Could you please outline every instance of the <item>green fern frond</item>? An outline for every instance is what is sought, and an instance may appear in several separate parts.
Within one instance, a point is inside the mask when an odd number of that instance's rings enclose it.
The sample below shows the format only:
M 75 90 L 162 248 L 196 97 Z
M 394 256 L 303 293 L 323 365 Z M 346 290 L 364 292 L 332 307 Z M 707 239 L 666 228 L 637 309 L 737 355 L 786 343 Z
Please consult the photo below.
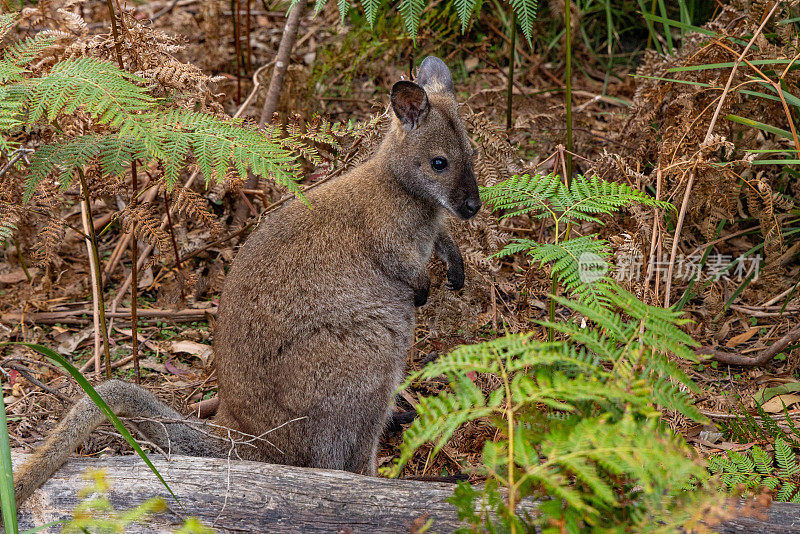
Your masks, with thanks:
M 558 211 L 563 212 L 562 219 L 570 221 L 591 221 L 600 222 L 594 215 L 615 213 L 625 206 L 636 203 L 648 206 L 654 206 L 664 209 L 671 207 L 669 203 L 655 200 L 643 192 L 623 183 L 605 181 L 595 176 L 588 178 L 584 176 L 577 176 L 573 180 L 569 188 L 557 202 Z
M 406 30 L 414 42 L 416 41 L 417 33 L 421 14 L 425 4 L 425 0 L 401 0 L 399 7 L 399 10 L 403 19 Z
M 26 70 L 25 67 L 45 49 L 54 43 L 54 37 L 40 33 L 23 41 L 13 43 L 5 48 L 2 60 L 0 60 L 0 83 L 6 83 L 19 81 Z
M 364 8 L 366 19 L 371 29 L 373 29 L 378 10 L 381 4 L 381 0 L 361 0 L 362 5 Z
M 496 258 L 500 258 L 528 251 L 538 246 L 537 242 L 533 240 L 524 238 L 516 238 L 511 241 L 502 249 L 491 257 Z
M 340 15 L 340 21 L 343 25 L 346 18 L 350 8 L 350 4 L 349 0 L 338 0 L 338 8 Z
M 465 32 L 470 19 L 474 11 L 477 0 L 454 0 L 454 4 L 461 23 L 461 33 Z
M 29 122 L 35 122 L 44 116 L 48 121 L 52 121 L 60 114 L 72 114 L 80 108 L 101 123 L 117 128 L 122 128 L 127 124 L 131 126 L 132 115 L 153 109 L 157 101 L 145 90 L 134 82 L 145 83 L 144 79 L 119 69 L 109 62 L 90 57 L 82 57 L 58 62 L 46 76 L 28 81 L 30 88 L 28 103 L 30 107 Z
M 665 202 L 655 200 L 643 192 L 622 183 L 605 181 L 595 177 L 576 176 L 568 188 L 557 175 L 516 176 L 490 187 L 481 188 L 481 197 L 492 206 L 493 211 L 500 210 L 508 211 L 501 218 L 527 214 L 537 219 L 551 216 L 555 221 L 570 222 L 588 221 L 599 222 L 597 215 L 614 213 L 623 207 L 635 203 L 666 209 L 672 206 Z
M 531 42 L 534 22 L 535 20 L 538 7 L 538 0 L 508 0 L 516 14 L 518 24 L 527 40 L 530 45 Z
M 542 264 L 551 263 L 553 274 L 566 289 L 568 293 L 582 302 L 597 306 L 604 307 L 608 305 L 606 290 L 611 280 L 605 275 L 609 268 L 606 260 L 610 255 L 606 243 L 595 234 L 567 240 L 552 244 L 541 244 L 531 249 L 528 254 L 533 260 Z
M 17 226 L 13 221 L 4 220 L 0 222 L 0 245 L 4 245 L 11 240 L 12 237 L 17 230 Z
M 783 477 L 790 478 L 796 476 L 800 471 L 795 453 L 794 452 L 787 442 L 780 438 L 776 438 L 774 445 L 775 449 L 775 456 L 779 472 Z
M 509 212 L 502 215 L 501 219 L 529 213 L 534 219 L 541 219 L 555 214 L 551 208 L 552 199 L 561 193 L 564 187 L 557 175 L 551 174 L 546 176 L 540 175 L 531 176 L 526 174 L 521 176 L 516 175 L 505 181 L 489 187 L 480 187 L 480 195 L 482 200 L 491 206 L 493 212 L 501 210 Z
M 15 26 L 17 18 L 15 14 L 0 13 L 0 40 L 4 39 L 7 34 Z
M 761 474 L 766 475 L 770 473 L 773 462 L 773 457 L 756 444 L 752 449 L 752 455 L 756 470 Z
M 400 468 L 411 459 L 415 451 L 428 442 L 435 442 L 433 454 L 437 453 L 447 442 L 455 431 L 464 423 L 491 415 L 495 411 L 493 407 L 487 406 L 483 394 L 478 387 L 467 378 L 463 377 L 453 384 L 454 393 L 444 392 L 434 397 L 422 397 L 416 407 L 418 416 L 404 434 L 404 440 L 400 456 L 393 469 L 393 473 L 399 473 Z

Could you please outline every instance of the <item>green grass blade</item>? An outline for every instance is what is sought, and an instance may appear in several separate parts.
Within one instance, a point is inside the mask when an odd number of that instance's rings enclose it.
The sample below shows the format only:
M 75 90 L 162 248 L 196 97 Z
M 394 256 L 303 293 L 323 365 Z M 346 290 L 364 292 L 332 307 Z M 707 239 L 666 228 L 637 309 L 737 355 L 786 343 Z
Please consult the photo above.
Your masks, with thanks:
M 53 521 L 21 532 L 20 534 L 34 534 L 45 530 L 57 525 L 62 524 L 66 521 L 64 520 L 56 520 L 58 521 Z
M 800 165 L 800 159 L 774 159 L 770 160 L 756 160 L 751 163 L 754 165 Z
M 670 68 L 665 72 L 679 72 L 698 71 L 725 68 L 731 68 L 734 66 L 734 62 L 723 62 L 721 63 L 717 63 L 696 65 Z M 784 65 L 789 64 L 793 61 L 789 59 L 765 59 L 761 60 L 752 60 L 748 62 L 753 65 Z
M 2 480 L 0 483 L 0 507 L 2 511 L 3 524 L 7 533 L 12 534 L 17 534 L 19 531 L 17 521 L 17 514 L 10 449 L 9 436 L 7 426 L 5 404 L 0 414 L 0 465 Z
M 774 126 L 750 119 L 736 115 L 730 114 L 725 116 L 728 120 L 749 126 L 780 136 L 791 139 L 793 138 L 791 132 Z
M 658 53 L 663 55 L 664 53 L 659 40 L 652 21 L 646 16 L 644 16 L 645 22 L 649 32 L 652 38 L 652 42 Z M 641 11 L 640 11 L 642 15 L 649 14 L 642 0 L 637 0 Z
M 796 149 L 788 148 L 783 148 L 781 149 L 746 149 L 745 152 L 752 153 L 779 153 L 796 152 L 800 152 Z
M 711 84 L 706 83 L 687 80 L 682 80 L 671 78 L 667 78 L 655 76 L 649 76 L 632 74 L 631 77 L 637 78 L 652 79 L 668 82 L 678 83 L 703 87 L 711 87 Z
M 671 20 L 666 17 L 667 12 L 663 0 L 658 0 L 659 11 L 660 10 L 662 14 L 661 21 L 664 26 L 668 53 L 672 54 L 674 48 L 670 28 L 673 25 Z
M 673 26 L 682 30 L 686 30 L 696 32 L 715 37 L 717 37 L 718 33 L 713 31 L 679 21 L 674 20 L 661 16 L 655 15 L 645 12 L 642 14 L 646 20 L 653 22 L 658 22 L 666 26 Z
M 62 356 L 49 348 L 38 344 L 15 342 L 0 343 L 0 347 L 13 344 L 28 347 L 44 356 L 53 363 L 61 367 L 67 371 L 96 405 L 151 470 L 176 501 L 183 509 L 183 506 L 168 484 L 136 441 L 120 420 L 77 368 Z

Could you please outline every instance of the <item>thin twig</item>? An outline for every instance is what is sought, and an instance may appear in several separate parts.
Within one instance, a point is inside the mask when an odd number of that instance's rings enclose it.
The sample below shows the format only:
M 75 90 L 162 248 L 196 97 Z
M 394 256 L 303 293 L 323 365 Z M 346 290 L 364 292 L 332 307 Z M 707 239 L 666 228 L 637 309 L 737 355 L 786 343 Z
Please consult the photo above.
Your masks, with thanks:
M 105 356 L 106 364 L 106 376 L 110 378 L 111 374 L 110 359 L 110 353 L 106 320 L 103 293 L 101 285 L 101 277 L 100 260 L 96 236 L 92 220 L 91 203 L 88 186 L 83 170 L 79 167 L 77 170 L 80 180 L 84 198 L 85 208 L 85 221 L 89 234 L 90 262 L 92 269 L 92 284 L 95 289 L 93 292 L 93 300 L 96 304 L 96 309 Z M 100 371 L 96 361 L 96 372 Z M 95 327 L 97 333 L 97 321 Z
M 174 9 L 178 5 L 179 0 L 172 0 L 172 2 L 168 5 L 150 17 L 150 21 L 152 22 L 162 17 Z
M 108 0 L 106 1 L 111 23 L 115 49 L 118 65 L 121 70 L 125 70 L 124 69 L 121 50 L 121 43 L 117 26 L 116 21 L 116 17 L 112 2 L 112 0 Z
M 31 153 L 36 152 L 32 149 L 22 148 L 17 148 L 12 154 L 11 158 L 7 164 L 0 171 L 0 178 L 2 178 L 13 166 L 18 161 L 25 157 L 27 162 L 27 155 Z
M 50 387 L 33 376 L 32 371 L 23 365 L 7 362 L 2 364 L 2 367 L 15 370 L 21 374 L 25 379 L 46 392 L 55 396 L 64 403 L 71 403 L 72 400 L 58 391 Z
M 135 381 L 138 385 L 141 382 L 138 352 L 138 322 L 137 317 L 138 295 L 138 268 L 137 264 L 138 252 L 138 241 L 136 237 L 136 222 L 134 217 L 133 219 L 131 229 L 130 249 L 131 253 L 131 309 L 132 355 L 134 369 Z M 135 158 L 131 164 L 132 188 L 133 189 L 130 202 L 132 210 L 135 208 L 137 201 L 138 179 L 137 164 Z
M 169 198 L 165 187 L 163 194 L 164 194 L 165 208 L 168 224 L 169 232 L 170 234 L 176 261 L 176 267 L 178 271 L 178 276 L 180 288 L 181 299 L 181 303 L 185 303 L 186 298 L 185 294 L 183 273 L 182 273 L 178 246 L 173 224 L 171 219 Z
M 691 192 L 695 179 L 695 167 L 690 173 L 688 182 L 684 194 L 672 244 L 670 259 L 665 280 L 664 308 L 669 308 L 670 304 L 670 300 L 673 270 L 674 270 L 674 261 L 676 256 L 679 243 L 679 237 L 683 226 Z

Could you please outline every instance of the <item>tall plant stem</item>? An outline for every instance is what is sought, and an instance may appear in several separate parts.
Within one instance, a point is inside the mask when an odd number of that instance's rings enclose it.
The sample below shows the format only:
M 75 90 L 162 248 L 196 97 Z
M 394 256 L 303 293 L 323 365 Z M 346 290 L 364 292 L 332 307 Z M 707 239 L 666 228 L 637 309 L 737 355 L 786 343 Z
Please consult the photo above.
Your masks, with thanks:
M 131 238 L 130 242 L 131 260 L 131 275 L 132 279 L 131 288 L 131 341 L 132 355 L 135 379 L 135 383 L 139 384 L 141 380 L 140 374 L 138 352 L 138 319 L 137 315 L 138 299 L 138 242 L 136 236 L 136 222 L 134 218 L 131 228 Z M 138 192 L 138 182 L 137 163 L 135 159 L 131 162 L 132 188 L 132 192 L 130 204 L 132 210 L 136 208 Z
M 109 12 L 115 48 L 116 55 L 119 67 L 122 71 L 124 69 L 121 51 L 121 43 L 118 28 L 117 28 L 115 12 L 113 6 L 112 0 L 106 0 L 107 8 Z
M 234 45 L 235 53 L 236 76 L 237 84 L 237 105 L 241 103 L 241 47 L 239 21 L 239 10 L 240 6 L 238 0 L 230 0 L 230 4 L 233 20 Z
M 516 487 L 514 475 L 515 458 L 514 447 L 515 440 L 514 431 L 514 423 L 515 425 L 513 399 L 510 387 L 510 381 L 506 369 L 505 364 L 497 354 L 496 356 L 504 386 L 506 397 L 506 410 L 508 425 L 508 454 L 507 458 L 508 468 L 508 503 L 509 515 L 513 518 L 515 514 L 516 502 Z M 511 534 L 516 534 L 516 522 L 512 519 L 510 525 L 510 530 Z
M 573 141 L 572 106 L 572 60 L 571 25 L 571 7 L 570 0 L 565 0 L 564 4 L 565 36 L 565 98 L 566 120 L 566 148 L 567 152 L 564 156 L 566 165 L 566 176 L 564 177 L 568 186 L 571 184 L 572 176 L 572 152 L 574 152 Z
M 184 285 L 184 280 L 181 267 L 180 256 L 173 224 L 171 219 L 169 197 L 165 188 L 164 191 L 165 209 L 167 216 L 167 221 L 173 247 L 180 286 L 181 301 L 184 302 L 186 299 Z
M 512 9 L 510 46 L 509 57 L 509 70 L 507 88 L 507 99 L 506 122 L 507 131 L 511 129 L 512 125 L 513 99 L 513 86 L 514 72 L 516 53 L 516 37 L 517 29 L 516 12 Z
M 102 288 L 101 286 L 102 280 L 99 255 L 91 208 L 91 201 L 87 182 L 82 169 L 78 167 L 78 173 L 80 180 L 85 204 L 91 252 L 93 259 L 93 268 L 94 276 L 93 280 L 96 290 L 100 329 L 105 358 L 106 368 L 106 377 L 111 378 L 111 365 L 107 326 L 105 314 L 105 307 Z
M 558 294 L 559 284 L 556 276 L 554 272 L 551 276 L 551 295 L 549 303 L 549 322 L 555 323 L 555 307 L 556 303 L 554 298 Z M 564 176 L 565 183 L 569 186 L 571 181 L 565 178 L 569 174 L 566 157 L 570 154 L 566 153 L 563 146 L 559 146 L 554 164 L 554 168 L 558 168 L 559 158 Z M 558 244 L 559 240 L 559 221 L 556 217 L 555 221 L 554 244 Z M 548 326 L 547 330 L 548 334 L 548 341 L 552 342 L 554 339 L 554 331 L 552 326 Z M 564 240 L 569 239 L 572 227 L 572 223 L 568 222 L 566 228 Z

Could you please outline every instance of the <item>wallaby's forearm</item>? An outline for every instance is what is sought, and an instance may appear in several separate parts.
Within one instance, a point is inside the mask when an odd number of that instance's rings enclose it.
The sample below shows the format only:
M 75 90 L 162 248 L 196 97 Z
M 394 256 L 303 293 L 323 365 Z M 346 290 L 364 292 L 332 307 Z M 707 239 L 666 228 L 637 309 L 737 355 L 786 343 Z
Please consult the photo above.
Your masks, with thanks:
M 437 257 L 447 265 L 447 285 L 449 289 L 456 290 L 460 290 L 463 286 L 465 281 L 464 260 L 457 245 L 448 231 L 443 227 L 434 244 L 434 250 Z
M 149 391 L 133 384 L 112 380 L 98 385 L 96 390 L 117 416 L 149 419 L 136 424 L 144 435 L 158 447 L 175 453 L 194 456 L 222 456 L 221 445 L 202 432 L 184 423 L 167 423 L 163 421 L 175 421 L 186 419 L 176 411 L 160 401 Z M 18 507 L 54 473 L 87 438 L 92 431 L 107 420 L 105 416 L 89 397 L 83 396 L 72 408 L 42 446 L 38 448 L 23 466 L 16 470 L 14 475 L 16 503 Z

